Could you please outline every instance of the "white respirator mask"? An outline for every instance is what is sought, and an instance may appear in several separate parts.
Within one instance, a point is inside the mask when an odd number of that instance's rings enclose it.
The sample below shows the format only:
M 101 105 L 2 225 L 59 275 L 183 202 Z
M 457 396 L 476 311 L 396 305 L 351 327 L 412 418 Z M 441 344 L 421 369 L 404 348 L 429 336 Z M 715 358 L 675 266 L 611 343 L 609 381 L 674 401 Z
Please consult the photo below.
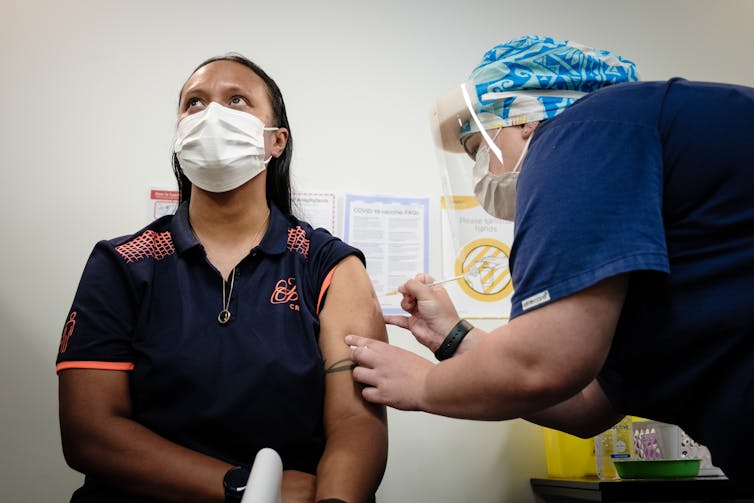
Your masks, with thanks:
M 531 136 L 527 140 L 522 153 L 512 171 L 497 175 L 490 173 L 489 168 L 490 160 L 489 147 L 485 145 L 479 147 L 475 159 L 473 170 L 474 192 L 477 199 L 484 210 L 489 214 L 497 218 L 510 221 L 514 220 L 516 197 L 516 187 L 520 166 L 526 154 Z M 502 164 L 502 154 L 500 160 Z
M 263 171 L 270 160 L 271 156 L 265 160 L 264 131 L 275 131 L 277 127 L 266 127 L 260 119 L 249 113 L 223 106 L 212 101 L 204 110 L 187 116 L 178 123 L 174 143 L 174 150 L 182 170 L 191 183 L 204 190 L 216 193 L 226 192 L 239 187 Z

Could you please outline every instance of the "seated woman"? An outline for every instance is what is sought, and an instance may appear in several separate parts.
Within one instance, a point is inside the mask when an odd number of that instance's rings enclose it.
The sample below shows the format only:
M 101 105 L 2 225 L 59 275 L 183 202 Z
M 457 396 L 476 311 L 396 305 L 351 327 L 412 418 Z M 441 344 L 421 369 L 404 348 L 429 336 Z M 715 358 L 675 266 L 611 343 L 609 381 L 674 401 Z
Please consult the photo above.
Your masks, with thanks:
M 133 235 L 97 243 L 88 261 L 64 328 L 57 360 L 63 452 L 69 465 L 86 475 L 84 485 L 73 494 L 72 502 L 207 502 L 240 501 L 238 488 L 259 449 L 270 446 L 283 457 L 283 501 L 371 501 L 384 471 L 388 449 L 385 408 L 365 403 L 351 377 L 350 349 L 343 341 L 347 333 L 364 333 L 380 341 L 387 338 L 384 323 L 360 252 L 321 229 L 316 229 L 292 216 L 289 172 L 292 138 L 280 89 L 264 71 L 242 56 L 230 55 L 204 61 L 181 88 L 174 163 L 182 200 L 175 214 L 160 218 Z

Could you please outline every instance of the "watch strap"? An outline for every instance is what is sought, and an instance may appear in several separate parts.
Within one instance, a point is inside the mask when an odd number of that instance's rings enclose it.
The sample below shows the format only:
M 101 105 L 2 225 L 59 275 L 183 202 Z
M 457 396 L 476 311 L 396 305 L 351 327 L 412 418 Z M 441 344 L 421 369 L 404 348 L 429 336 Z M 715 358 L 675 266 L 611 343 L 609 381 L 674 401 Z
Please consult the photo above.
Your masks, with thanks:
M 464 319 L 461 319 L 451 330 L 440 346 L 434 353 L 436 358 L 441 361 L 449 358 L 454 355 L 460 344 L 465 337 L 474 327 L 471 323 Z
M 249 469 L 243 466 L 234 466 L 226 472 L 223 483 L 224 487 L 225 501 L 227 503 L 240 503 L 244 494 L 250 473 Z

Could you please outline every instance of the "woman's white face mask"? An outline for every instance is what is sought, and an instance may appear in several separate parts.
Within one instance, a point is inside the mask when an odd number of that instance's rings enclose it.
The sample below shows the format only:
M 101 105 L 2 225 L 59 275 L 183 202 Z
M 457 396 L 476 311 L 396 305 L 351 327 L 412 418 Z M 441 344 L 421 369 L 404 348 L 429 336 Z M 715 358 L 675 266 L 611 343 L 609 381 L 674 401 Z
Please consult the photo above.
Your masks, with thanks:
M 495 175 L 489 172 L 490 158 L 488 145 L 482 145 L 478 148 L 473 169 L 474 191 L 476 197 L 483 209 L 488 213 L 496 218 L 513 221 L 515 212 L 516 194 L 516 185 L 520 167 L 527 151 L 531 136 L 529 136 L 518 160 L 512 171 L 506 172 L 500 175 Z
M 279 129 L 266 127 L 260 119 L 249 113 L 229 108 L 212 101 L 204 110 L 185 117 L 178 123 L 174 144 L 174 150 L 182 170 L 191 183 L 207 191 L 217 193 L 229 191 L 239 187 L 263 171 L 271 158 L 265 159 L 264 132 Z

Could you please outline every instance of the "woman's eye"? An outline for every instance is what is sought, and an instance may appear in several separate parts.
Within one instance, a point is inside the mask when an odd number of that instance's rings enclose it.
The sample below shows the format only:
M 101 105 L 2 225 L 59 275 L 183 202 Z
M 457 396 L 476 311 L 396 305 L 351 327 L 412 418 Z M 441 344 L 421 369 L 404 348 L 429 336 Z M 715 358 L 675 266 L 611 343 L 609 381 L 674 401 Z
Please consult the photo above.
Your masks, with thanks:
M 188 100 L 186 104 L 187 109 L 195 109 L 195 108 L 203 106 L 202 100 L 196 97 L 193 97 Z
M 249 105 L 248 101 L 244 98 L 240 96 L 233 96 L 230 100 L 230 104 L 233 105 Z

